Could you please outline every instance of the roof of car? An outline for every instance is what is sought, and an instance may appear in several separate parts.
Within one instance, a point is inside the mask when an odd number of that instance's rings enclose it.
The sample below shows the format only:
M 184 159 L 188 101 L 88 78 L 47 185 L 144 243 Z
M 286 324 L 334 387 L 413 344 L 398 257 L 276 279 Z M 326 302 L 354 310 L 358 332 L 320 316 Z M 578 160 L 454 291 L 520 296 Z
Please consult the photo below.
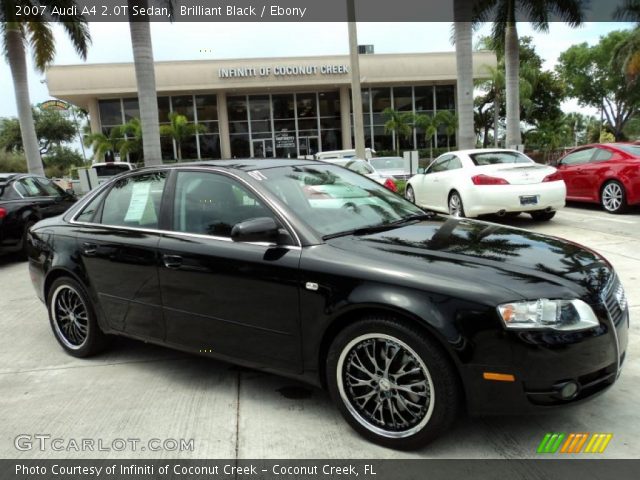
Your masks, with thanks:
M 494 148 L 483 148 L 479 149 L 471 149 L 451 151 L 446 153 L 453 154 L 464 154 L 466 155 L 482 153 L 501 152 L 514 152 L 521 153 L 516 150 L 512 149 Z
M 16 173 L 0 173 L 0 182 L 6 182 L 10 180 L 12 178 L 22 174 Z
M 274 158 L 270 159 L 240 159 L 218 160 L 203 161 L 182 163 L 169 164 L 161 165 L 164 167 L 173 167 L 173 168 L 194 166 L 203 167 L 215 167 L 236 170 L 248 171 L 286 166 L 300 165 L 319 164 L 328 163 L 316 160 L 298 159 L 283 159 Z

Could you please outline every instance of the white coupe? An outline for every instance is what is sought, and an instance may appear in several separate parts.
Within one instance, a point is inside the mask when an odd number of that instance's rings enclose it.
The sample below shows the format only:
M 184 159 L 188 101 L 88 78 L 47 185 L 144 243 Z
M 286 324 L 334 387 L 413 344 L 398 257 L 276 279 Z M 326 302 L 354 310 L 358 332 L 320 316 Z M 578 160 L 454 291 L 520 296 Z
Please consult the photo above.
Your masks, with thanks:
M 486 214 L 516 214 L 526 211 L 535 220 L 547 221 L 554 217 L 556 210 L 565 206 L 566 190 L 565 183 L 554 167 L 537 164 L 527 156 L 515 150 L 499 149 L 477 149 L 450 152 L 437 157 L 425 171 L 410 178 L 405 189 L 405 197 L 420 207 L 463 217 L 475 217 Z

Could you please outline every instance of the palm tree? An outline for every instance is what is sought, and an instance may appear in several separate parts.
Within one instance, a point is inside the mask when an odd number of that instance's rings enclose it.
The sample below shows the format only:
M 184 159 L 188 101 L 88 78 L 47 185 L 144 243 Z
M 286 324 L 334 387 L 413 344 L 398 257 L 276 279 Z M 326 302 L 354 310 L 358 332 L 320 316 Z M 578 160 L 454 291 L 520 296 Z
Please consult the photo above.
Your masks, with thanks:
M 549 27 L 549 18 L 553 16 L 573 27 L 580 25 L 584 17 L 582 0 L 485 0 L 476 4 L 478 8 L 476 20 L 480 22 L 494 21 L 492 35 L 495 42 L 504 46 L 505 61 L 506 95 L 506 146 L 521 145 L 520 121 L 519 66 L 519 46 L 516 22 L 516 14 L 518 10 L 525 12 L 537 31 L 547 32 Z
M 121 158 L 123 158 L 130 154 L 136 154 L 138 158 L 145 159 L 144 142 L 144 136 L 143 125 L 140 119 L 136 118 L 133 118 L 125 124 L 117 127 L 120 132 L 121 139 L 118 145 L 118 148 Z
M 430 154 L 430 158 L 433 159 L 433 143 L 434 137 L 437 133 L 439 125 L 439 120 L 437 116 L 426 115 L 424 114 L 420 114 L 415 116 L 415 120 L 414 121 L 415 127 L 423 130 L 425 136 L 425 140 L 429 141 Z
M 147 166 L 162 164 L 159 122 L 153 53 L 149 21 L 131 17 L 134 5 L 145 9 L 148 5 L 148 0 L 127 0 L 130 14 L 130 19 L 129 23 L 137 85 L 140 116 L 142 132 L 144 159 Z M 173 1 L 165 0 L 170 12 L 170 18 L 173 18 Z
M 160 134 L 164 136 L 170 136 L 176 142 L 177 150 L 177 160 L 180 161 L 182 160 L 181 144 L 197 133 L 203 133 L 206 129 L 204 125 L 189 123 L 187 117 L 176 112 L 169 113 L 170 124 L 161 126 L 160 129 Z
M 628 39 L 621 42 L 614 50 L 612 60 L 612 66 L 615 68 L 621 68 L 624 74 L 629 88 L 634 88 L 640 77 L 640 0 L 626 0 L 625 3 L 616 10 L 615 14 L 616 20 L 631 21 L 637 23 Z
M 458 126 L 458 119 L 455 114 L 448 110 L 437 111 L 435 118 L 437 124 L 444 126 L 444 129 L 447 136 L 447 150 L 450 151 L 450 137 L 456 133 Z
M 84 146 L 91 147 L 94 152 L 95 158 L 103 160 L 106 153 L 110 152 L 114 153 L 119 151 L 122 138 L 122 127 L 114 127 L 110 129 L 109 135 L 105 135 L 104 133 L 100 132 L 93 133 L 87 132 L 84 137 Z
M 26 60 L 26 45 L 30 46 L 36 68 L 42 72 L 55 56 L 55 42 L 50 22 L 59 21 L 80 57 L 85 59 L 90 41 L 90 36 L 86 20 L 80 15 L 53 15 L 51 7 L 42 11 L 41 5 L 52 7 L 53 1 L 43 1 L 21 0 L 20 4 L 32 9 L 32 15 L 26 18 L 16 16 L 16 2 L 12 0 L 0 0 L 0 39 L 3 43 L 5 54 L 11 70 L 23 144 L 29 172 L 44 175 L 44 170 L 39 150 L 29 96 Z M 54 5 L 66 9 L 76 5 L 75 0 L 57 0 Z
M 458 125 L 458 148 L 463 149 L 473 148 L 475 144 L 474 119 L 473 86 L 472 28 L 472 13 L 473 3 L 466 0 L 454 0 L 454 33 L 456 53 L 457 87 L 456 91 L 457 97 Z
M 386 133 L 391 132 L 394 134 L 396 141 L 396 152 L 399 157 L 400 149 L 400 138 L 407 138 L 413 133 L 413 114 L 410 112 L 400 112 L 388 107 L 383 110 L 383 115 L 386 120 L 384 127 Z

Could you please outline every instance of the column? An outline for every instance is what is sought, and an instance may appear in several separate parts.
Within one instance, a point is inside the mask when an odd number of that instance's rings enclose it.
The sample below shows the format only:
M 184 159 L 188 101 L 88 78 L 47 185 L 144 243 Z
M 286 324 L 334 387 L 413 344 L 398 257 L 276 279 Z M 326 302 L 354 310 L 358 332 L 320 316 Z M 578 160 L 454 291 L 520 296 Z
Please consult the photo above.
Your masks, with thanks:
M 221 159 L 227 159 L 231 158 L 231 150 L 229 129 L 228 114 L 226 99 L 226 92 L 217 92 L 217 104 L 218 122 L 221 153 Z
M 91 133 L 97 133 L 101 132 L 101 127 L 99 111 L 99 106 L 97 98 L 90 98 L 88 102 L 88 107 L 87 109 L 89 114 L 89 118 Z
M 351 132 L 351 125 L 350 108 L 351 106 L 349 92 L 349 87 L 345 85 L 340 87 L 340 105 L 341 119 L 342 141 L 342 149 L 352 149 Z

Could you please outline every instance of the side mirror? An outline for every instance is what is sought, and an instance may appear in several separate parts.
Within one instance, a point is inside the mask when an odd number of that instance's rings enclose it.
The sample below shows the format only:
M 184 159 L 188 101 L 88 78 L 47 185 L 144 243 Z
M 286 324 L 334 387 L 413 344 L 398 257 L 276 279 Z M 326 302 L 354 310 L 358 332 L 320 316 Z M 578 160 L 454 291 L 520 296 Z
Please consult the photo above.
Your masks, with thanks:
M 270 217 L 260 217 L 248 220 L 235 224 L 231 231 L 231 239 L 235 242 L 270 242 L 274 243 L 277 241 L 279 234 L 279 228 L 275 220 Z
M 423 167 L 419 167 L 417 170 L 417 173 L 420 174 L 425 174 L 426 170 L 427 169 Z

